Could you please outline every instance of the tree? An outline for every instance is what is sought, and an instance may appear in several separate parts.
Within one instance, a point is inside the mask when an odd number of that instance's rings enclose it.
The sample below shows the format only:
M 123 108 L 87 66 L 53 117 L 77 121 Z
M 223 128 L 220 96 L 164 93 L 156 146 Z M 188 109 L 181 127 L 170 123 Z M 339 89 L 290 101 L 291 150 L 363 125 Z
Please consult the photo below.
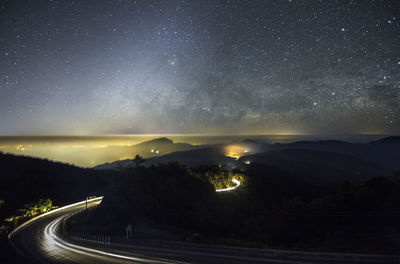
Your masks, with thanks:
M 136 167 L 138 167 L 143 163 L 145 162 L 145 159 L 139 155 L 137 154 L 133 160 L 133 163 L 134 161 Z
M 44 213 L 50 210 L 57 208 L 57 206 L 53 206 L 52 203 L 53 202 L 49 199 L 39 199 L 38 201 L 27 204 L 25 204 L 25 208 L 20 210 L 24 213 L 24 217 L 32 217 L 38 214 Z

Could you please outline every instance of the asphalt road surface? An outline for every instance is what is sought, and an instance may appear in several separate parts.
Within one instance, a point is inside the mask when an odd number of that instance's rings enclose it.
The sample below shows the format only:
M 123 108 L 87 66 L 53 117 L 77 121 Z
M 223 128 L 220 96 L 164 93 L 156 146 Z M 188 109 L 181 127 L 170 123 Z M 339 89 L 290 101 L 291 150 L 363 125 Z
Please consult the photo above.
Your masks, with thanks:
M 25 258 L 27 262 L 38 263 L 137 263 L 174 263 L 178 264 L 189 263 L 235 264 L 244 263 L 277 263 L 281 264 L 286 263 L 300 264 L 311 263 L 400 263 L 400 256 L 383 256 L 348 254 L 335 254 L 313 253 L 273 250 L 248 249 L 218 246 L 199 245 L 180 243 L 141 244 L 133 242 L 107 245 L 81 239 L 66 238 L 61 234 L 60 230 L 65 220 L 73 214 L 85 209 L 87 203 L 82 202 L 58 209 L 40 216 L 19 227 L 10 234 L 9 240 L 15 250 Z M 101 198 L 89 200 L 88 207 L 96 206 L 101 202 Z

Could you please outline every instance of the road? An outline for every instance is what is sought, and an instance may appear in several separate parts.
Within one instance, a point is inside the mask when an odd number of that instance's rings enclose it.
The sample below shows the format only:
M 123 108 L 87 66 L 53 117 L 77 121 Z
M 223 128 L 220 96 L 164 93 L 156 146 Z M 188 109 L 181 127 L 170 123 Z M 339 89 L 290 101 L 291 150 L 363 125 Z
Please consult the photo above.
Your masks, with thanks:
M 85 209 L 85 202 L 82 202 L 58 209 L 35 218 L 10 233 L 9 240 L 15 250 L 33 263 L 160 263 L 173 263 L 177 264 L 190 263 L 216 263 L 220 264 L 259 263 L 291 263 L 295 264 L 318 263 L 400 263 L 400 256 L 379 256 L 369 255 L 308 253 L 291 251 L 248 249 L 218 246 L 198 245 L 172 242 L 164 243 L 142 244 L 138 243 L 102 245 L 80 240 L 65 237 L 59 232 L 65 219 L 71 215 Z M 88 207 L 96 206 L 101 202 L 101 198 L 96 198 L 88 201 Z
M 232 179 L 232 182 L 235 183 L 235 186 L 227 188 L 221 189 L 217 189 L 216 192 L 222 192 L 231 191 L 237 189 L 240 185 L 241 184 L 239 180 L 235 179 Z

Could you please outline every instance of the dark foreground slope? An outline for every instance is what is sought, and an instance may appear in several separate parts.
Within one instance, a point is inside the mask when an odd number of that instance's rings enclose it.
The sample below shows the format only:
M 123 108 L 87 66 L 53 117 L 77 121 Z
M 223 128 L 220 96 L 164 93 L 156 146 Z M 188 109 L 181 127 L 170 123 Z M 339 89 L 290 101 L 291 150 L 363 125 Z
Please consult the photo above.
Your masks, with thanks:
M 238 172 L 243 176 L 242 185 L 235 191 L 217 194 L 210 185 L 208 176 L 217 177 L 224 171 L 217 168 L 201 168 L 195 169 L 176 164 L 170 164 L 147 168 L 143 167 L 126 169 L 124 173 L 114 178 L 101 206 L 81 224 L 71 230 L 80 233 L 103 233 L 123 236 L 125 226 L 130 223 L 134 225 L 136 236 L 142 238 L 177 240 L 236 245 L 312 250 L 395 254 L 399 252 L 399 238 L 400 230 L 397 223 L 400 219 L 400 184 L 399 177 L 376 177 L 358 184 L 343 182 L 341 184 L 315 185 L 279 168 L 255 164 L 249 165 L 246 171 Z
M 78 201 L 83 200 L 88 196 L 101 195 L 108 184 L 110 177 L 110 173 L 106 171 L 102 172 L 89 169 L 84 169 L 66 164 L 28 157 L 3 154 L 0 151 L 0 199 L 2 202 L 0 204 L 0 264 L 3 261 L 7 263 L 20 263 L 21 260 L 14 254 L 7 241 L 7 233 L 10 232 L 16 223 L 20 223 L 27 219 L 23 216 L 27 211 L 27 203 L 37 207 L 38 199 L 50 199 L 54 205 L 62 205 Z M 5 221 L 6 218 L 16 219 L 9 222 Z
M 0 153 L 0 182 L 1 180 L 0 191 L 1 199 L 6 201 L 5 206 L 15 207 L 36 199 L 47 197 L 52 198 L 56 204 L 71 202 L 77 199 L 83 199 L 88 196 L 99 194 L 99 191 L 106 186 L 110 173 L 106 171 L 102 172 L 96 171 L 92 169 L 85 169 L 62 163 L 41 159 Z

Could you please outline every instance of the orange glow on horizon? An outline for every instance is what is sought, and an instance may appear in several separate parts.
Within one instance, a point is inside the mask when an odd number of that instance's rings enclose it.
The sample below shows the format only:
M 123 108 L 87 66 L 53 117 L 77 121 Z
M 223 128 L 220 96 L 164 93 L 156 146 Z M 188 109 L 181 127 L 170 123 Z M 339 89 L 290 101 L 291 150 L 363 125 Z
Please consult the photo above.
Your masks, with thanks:
M 228 145 L 230 146 L 226 146 L 224 150 L 225 156 L 231 157 L 237 159 L 239 159 L 244 153 L 248 152 L 248 149 L 246 147 L 238 145 Z

